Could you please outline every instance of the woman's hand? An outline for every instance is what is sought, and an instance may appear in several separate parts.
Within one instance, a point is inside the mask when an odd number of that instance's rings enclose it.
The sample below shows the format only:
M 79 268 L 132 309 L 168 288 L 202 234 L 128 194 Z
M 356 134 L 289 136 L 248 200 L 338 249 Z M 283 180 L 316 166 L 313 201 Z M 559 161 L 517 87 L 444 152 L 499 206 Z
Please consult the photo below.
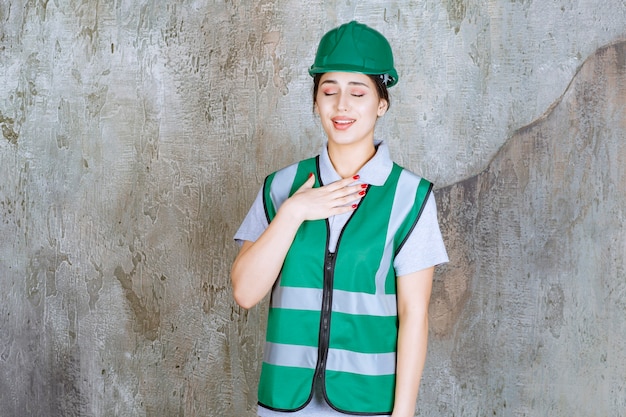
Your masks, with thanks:
M 352 185 L 358 178 L 357 176 L 340 180 L 322 187 L 313 188 L 315 180 L 312 174 L 305 183 L 289 198 L 281 205 L 272 221 L 267 228 L 255 242 L 245 241 L 233 264 L 231 272 L 234 299 L 242 308 L 250 308 L 257 304 L 269 291 L 280 273 L 285 257 L 301 224 L 307 220 L 325 219 L 333 215 L 341 214 L 355 209 L 359 200 L 365 195 L 367 185 L 363 184 Z
M 359 201 L 365 195 L 367 186 L 366 184 L 361 184 L 351 185 L 360 177 L 356 176 L 349 178 L 340 180 L 321 187 L 312 188 L 316 181 L 312 173 L 305 183 L 288 199 L 283 204 L 279 210 L 288 214 L 297 221 L 325 219 L 335 215 L 342 214 L 354 210 L 357 206 Z

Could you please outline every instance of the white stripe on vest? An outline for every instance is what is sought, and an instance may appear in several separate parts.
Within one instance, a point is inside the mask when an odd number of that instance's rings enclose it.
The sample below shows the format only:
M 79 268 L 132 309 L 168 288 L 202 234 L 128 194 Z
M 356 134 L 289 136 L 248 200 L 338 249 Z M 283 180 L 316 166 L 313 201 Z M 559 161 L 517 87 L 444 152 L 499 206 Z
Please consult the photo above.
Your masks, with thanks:
M 389 316 L 397 316 L 397 302 L 395 294 L 384 294 L 380 295 L 365 293 L 359 293 L 340 290 L 333 290 L 333 298 L 332 311 L 354 315 Z M 322 290 L 297 287 L 286 287 L 276 286 L 270 307 L 275 308 L 317 311 L 321 311 Z
M 288 197 L 299 165 L 296 163 L 281 170 L 276 173 L 273 182 L 277 184 L 284 184 L 284 187 L 271 187 L 270 194 L 276 212 Z
M 415 179 L 415 175 L 405 170 L 402 170 L 396 188 L 393 205 L 391 210 L 386 239 L 387 245 L 385 246 L 381 262 L 375 278 L 376 286 L 376 294 L 385 294 L 385 284 L 388 271 L 387 266 L 391 264 L 394 254 L 393 241 L 393 237 L 413 205 L 419 182 L 420 181 L 412 181 L 408 180 L 408 176 L 413 176 Z
M 333 371 L 355 373 L 366 375 L 377 376 L 394 374 L 396 366 L 396 356 L 395 352 L 370 354 L 330 348 L 328 354 L 326 370 Z M 267 342 L 264 355 L 264 362 L 272 365 L 315 369 L 317 358 L 317 348 L 308 346 L 282 344 Z

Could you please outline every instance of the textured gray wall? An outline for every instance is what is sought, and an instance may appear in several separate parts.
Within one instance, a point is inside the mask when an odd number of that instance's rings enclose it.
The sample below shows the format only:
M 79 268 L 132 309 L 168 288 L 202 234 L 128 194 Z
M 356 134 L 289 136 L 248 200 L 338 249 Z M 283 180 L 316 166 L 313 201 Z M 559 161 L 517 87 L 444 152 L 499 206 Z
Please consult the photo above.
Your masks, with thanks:
M 471 0 L 322 2 L 276 2 L 27 0 L 0 2 L 0 416 L 253 416 L 266 306 L 244 311 L 233 305 L 227 274 L 236 250 L 231 238 L 267 172 L 313 153 L 323 141 L 322 130 L 311 112 L 310 81 L 306 71 L 322 33 L 354 17 L 383 31 L 394 45 L 402 84 L 392 90 L 392 110 L 380 123 L 378 135 L 389 139 L 396 160 L 437 182 L 441 219 L 452 262 L 439 270 L 432 301 L 430 351 L 417 410 L 424 416 L 625 416 L 626 403 L 626 233 L 624 229 L 626 141 L 626 3 L 622 0 L 593 1 Z
M 626 40 L 598 50 L 582 67 L 565 93 L 542 118 L 515 133 L 481 174 L 437 191 L 452 263 L 441 268 L 431 307 L 433 337 L 429 364 L 419 409 L 426 415 L 482 416 L 493 415 L 532 416 L 626 416 L 626 165 Z

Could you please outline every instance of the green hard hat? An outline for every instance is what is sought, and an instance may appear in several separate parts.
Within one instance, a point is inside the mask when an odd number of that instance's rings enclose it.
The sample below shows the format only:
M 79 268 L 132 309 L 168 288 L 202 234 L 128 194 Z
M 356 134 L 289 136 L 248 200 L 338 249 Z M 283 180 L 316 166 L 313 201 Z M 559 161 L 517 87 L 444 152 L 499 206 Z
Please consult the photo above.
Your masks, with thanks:
M 393 55 L 390 45 L 387 40 L 382 34 L 366 25 L 353 21 L 328 31 L 321 39 L 318 47 L 314 63 L 309 69 L 309 74 L 312 75 L 329 72 L 356 72 L 371 75 L 381 75 L 384 82 L 388 88 L 394 85 L 398 82 L 398 75 L 394 67 Z

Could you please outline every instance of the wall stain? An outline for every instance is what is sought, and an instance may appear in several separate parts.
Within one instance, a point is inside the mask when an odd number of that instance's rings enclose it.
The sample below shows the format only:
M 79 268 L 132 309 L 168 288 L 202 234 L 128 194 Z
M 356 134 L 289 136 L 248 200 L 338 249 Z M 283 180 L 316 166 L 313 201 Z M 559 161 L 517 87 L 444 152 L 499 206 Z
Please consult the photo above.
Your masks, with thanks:
M 108 86 L 104 85 L 105 86 L 101 86 L 95 91 L 90 92 L 85 98 L 85 107 L 87 112 L 89 116 L 94 117 L 98 117 L 103 107 L 106 102 L 106 98 L 108 90 Z
M 544 326 L 548 328 L 551 334 L 556 338 L 560 337 L 561 328 L 564 324 L 564 315 L 563 313 L 564 309 L 565 297 L 563 289 L 560 284 L 550 285 L 545 297 L 543 314 Z
M 50 247 L 38 250 L 32 255 L 27 268 L 28 273 L 26 280 L 27 297 L 33 306 L 38 306 L 44 297 L 57 296 L 56 273 L 61 264 L 65 262 L 69 265 L 71 265 L 68 254 L 60 252 L 57 242 L 56 247 Z
M 51 363 L 47 382 L 54 381 L 49 384 L 50 388 L 50 415 L 57 416 L 66 416 L 71 417 L 88 416 L 93 414 L 88 412 L 89 396 L 82 392 L 81 387 L 82 372 L 81 371 L 81 355 L 79 345 L 76 344 L 71 347 L 65 347 L 55 354 L 55 360 Z
M 91 311 L 94 311 L 97 302 L 99 298 L 99 293 L 102 288 L 104 275 L 103 270 L 102 263 L 96 263 L 95 261 L 91 260 L 92 265 L 97 273 L 97 277 L 92 279 L 84 278 L 87 286 L 87 291 L 89 295 L 89 306 Z
M 287 95 L 289 91 L 287 85 L 291 79 L 288 75 L 288 68 L 280 58 L 277 52 L 281 42 L 281 34 L 279 31 L 265 32 L 262 38 L 263 45 L 269 50 L 273 65 L 273 83 L 283 95 Z
M 466 9 L 465 0 L 444 0 L 443 3 L 447 11 L 450 25 L 454 30 L 455 34 L 458 34 L 460 30 L 460 27 L 466 15 Z
M 15 130 L 14 126 L 15 122 L 12 118 L 4 116 L 0 110 L 0 127 L 2 131 L 4 138 L 10 143 L 16 145 L 18 141 L 19 135 Z
M 455 324 L 459 319 L 470 296 L 471 278 L 476 274 L 476 265 L 474 261 L 474 256 L 477 242 L 466 237 L 475 235 L 479 216 L 479 206 L 475 203 L 479 200 L 480 188 L 475 181 L 469 179 L 435 191 L 439 215 L 440 219 L 464 219 L 464 221 L 442 221 L 440 226 L 448 251 L 450 262 L 437 268 L 437 277 L 443 277 L 433 282 L 433 293 L 429 311 L 431 323 L 431 328 L 435 336 L 444 337 L 451 334 Z
M 133 289 L 133 283 L 132 279 L 136 273 L 137 267 L 142 259 L 142 254 L 136 253 L 132 260 L 133 264 L 133 268 L 130 273 L 126 273 L 121 265 L 115 268 L 114 275 L 121 285 L 124 290 L 125 295 L 135 316 L 135 331 L 143 334 L 148 340 L 152 341 L 156 340 L 159 334 L 160 324 L 160 311 L 149 311 L 146 305 Z
M 20 67 L 17 89 L 6 97 L 11 106 L 15 112 L 14 118 L 3 115 L 0 111 L 0 126 L 4 138 L 14 145 L 18 142 L 20 127 L 25 123 L 28 109 L 34 105 L 35 97 L 39 94 L 36 85 L 37 79 L 43 72 L 37 52 L 32 52 Z
M 617 70 L 621 73 L 622 73 L 626 72 L 626 42 L 621 42 L 623 43 L 619 43 L 615 44 L 614 48 L 613 48 L 616 54 L 616 62 Z

